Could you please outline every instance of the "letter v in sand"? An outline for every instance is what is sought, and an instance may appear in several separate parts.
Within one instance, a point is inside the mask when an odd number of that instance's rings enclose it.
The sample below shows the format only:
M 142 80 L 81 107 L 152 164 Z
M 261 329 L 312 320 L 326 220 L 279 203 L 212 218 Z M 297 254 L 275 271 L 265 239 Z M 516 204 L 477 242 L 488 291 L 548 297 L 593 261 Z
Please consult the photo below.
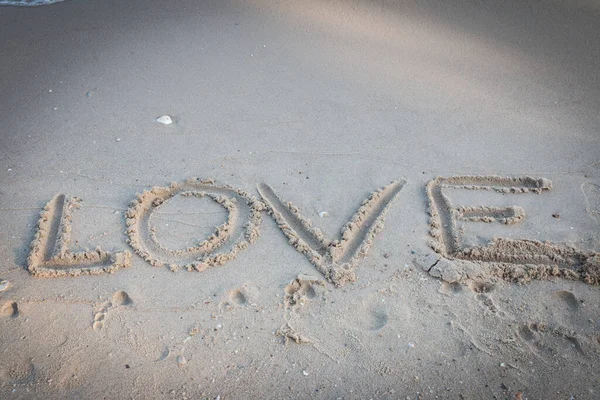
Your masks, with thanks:
M 407 181 L 401 180 L 393 182 L 379 190 L 372 193 L 364 202 L 348 223 L 342 228 L 340 238 L 333 240 L 326 238 L 318 228 L 314 228 L 309 220 L 302 216 L 299 209 L 290 203 L 282 200 L 270 186 L 264 183 L 258 185 L 258 190 L 268 207 L 269 211 L 292 246 L 305 255 L 328 280 L 337 286 L 356 279 L 355 270 L 359 256 L 364 256 L 368 251 L 376 234 L 382 230 L 384 226 L 383 222 L 384 216 L 390 205 L 404 186 Z

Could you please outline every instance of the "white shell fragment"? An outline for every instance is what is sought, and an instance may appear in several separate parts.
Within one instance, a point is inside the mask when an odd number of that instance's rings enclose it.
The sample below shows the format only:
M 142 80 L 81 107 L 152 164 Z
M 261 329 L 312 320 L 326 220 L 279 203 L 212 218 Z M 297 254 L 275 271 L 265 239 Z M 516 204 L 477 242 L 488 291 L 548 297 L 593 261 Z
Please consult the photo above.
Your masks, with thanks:
M 167 115 L 165 115 L 156 119 L 157 122 L 165 125 L 169 125 L 172 124 L 173 121 L 171 117 Z
M 187 360 L 186 359 L 183 355 L 179 355 L 177 358 L 177 362 L 180 367 L 181 367 L 187 364 Z
M 10 286 L 10 282 L 7 280 L 0 280 L 0 292 L 4 291 L 5 290 Z
M 322 211 L 320 212 L 319 213 L 319 217 L 322 218 L 328 217 L 329 215 L 326 211 Z

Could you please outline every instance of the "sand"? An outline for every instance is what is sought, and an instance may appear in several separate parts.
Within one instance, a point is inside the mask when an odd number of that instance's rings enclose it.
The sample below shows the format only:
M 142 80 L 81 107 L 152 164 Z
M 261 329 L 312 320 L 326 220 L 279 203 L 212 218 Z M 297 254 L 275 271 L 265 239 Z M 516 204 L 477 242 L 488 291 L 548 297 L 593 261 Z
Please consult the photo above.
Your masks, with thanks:
M 15 399 L 236 399 L 240 398 L 539 399 L 597 399 L 600 395 L 600 96 L 600 7 L 593 1 L 445 2 L 290 1 L 196 2 L 67 0 L 38 8 L 0 6 L 0 398 Z M 156 121 L 170 115 L 171 125 Z

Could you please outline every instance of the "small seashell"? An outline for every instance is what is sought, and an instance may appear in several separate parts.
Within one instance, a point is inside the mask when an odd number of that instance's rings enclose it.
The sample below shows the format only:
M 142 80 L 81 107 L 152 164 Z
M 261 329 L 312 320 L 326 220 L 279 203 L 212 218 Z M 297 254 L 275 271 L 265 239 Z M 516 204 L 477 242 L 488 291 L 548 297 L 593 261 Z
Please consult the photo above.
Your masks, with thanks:
M 188 363 L 186 359 L 183 355 L 179 355 L 177 358 L 177 362 L 180 367 Z
M 304 376 L 308 376 L 310 374 L 305 370 L 303 370 L 302 373 Z
M 169 125 L 172 124 L 173 121 L 171 117 L 167 115 L 165 115 L 156 119 L 157 122 L 165 125 Z
M 10 282 L 7 280 L 0 280 L 0 292 L 4 291 L 5 290 L 10 286 Z
M 322 211 L 320 212 L 319 213 L 319 217 L 322 218 L 328 217 L 329 215 L 326 211 Z

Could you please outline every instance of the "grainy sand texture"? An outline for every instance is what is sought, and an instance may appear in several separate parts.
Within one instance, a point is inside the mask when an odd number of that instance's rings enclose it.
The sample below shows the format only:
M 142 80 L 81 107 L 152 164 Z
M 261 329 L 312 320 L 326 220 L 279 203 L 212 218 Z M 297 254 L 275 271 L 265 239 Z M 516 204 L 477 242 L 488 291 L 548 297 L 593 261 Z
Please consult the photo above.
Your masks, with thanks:
M 600 393 L 600 3 L 590 0 L 452 1 L 167 1 L 66 0 L 62 1 L 0 1 L 0 399 L 599 399 Z

